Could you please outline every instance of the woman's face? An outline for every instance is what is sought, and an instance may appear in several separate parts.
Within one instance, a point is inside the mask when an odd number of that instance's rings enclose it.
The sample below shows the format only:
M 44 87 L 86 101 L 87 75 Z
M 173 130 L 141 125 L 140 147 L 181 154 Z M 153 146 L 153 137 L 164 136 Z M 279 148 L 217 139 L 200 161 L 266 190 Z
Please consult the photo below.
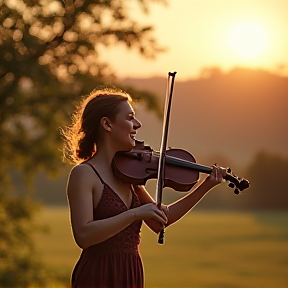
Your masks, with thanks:
M 135 145 L 136 131 L 141 127 L 141 123 L 136 119 L 134 111 L 132 107 L 128 101 L 124 101 L 119 104 L 120 108 L 115 118 L 115 122 L 111 122 L 111 135 L 113 139 L 119 148 L 119 151 L 128 151 L 132 149 Z

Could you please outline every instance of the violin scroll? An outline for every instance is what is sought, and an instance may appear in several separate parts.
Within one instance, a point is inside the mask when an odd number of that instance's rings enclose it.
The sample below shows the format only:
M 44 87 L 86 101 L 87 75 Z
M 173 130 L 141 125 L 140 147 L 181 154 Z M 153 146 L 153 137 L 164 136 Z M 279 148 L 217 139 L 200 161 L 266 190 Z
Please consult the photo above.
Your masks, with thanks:
M 240 192 L 248 188 L 249 188 L 250 184 L 248 180 L 243 178 L 240 178 L 233 174 L 231 168 L 227 168 L 227 173 L 225 177 L 225 180 L 229 181 L 228 187 L 234 189 L 234 193 L 237 195 L 241 193 Z

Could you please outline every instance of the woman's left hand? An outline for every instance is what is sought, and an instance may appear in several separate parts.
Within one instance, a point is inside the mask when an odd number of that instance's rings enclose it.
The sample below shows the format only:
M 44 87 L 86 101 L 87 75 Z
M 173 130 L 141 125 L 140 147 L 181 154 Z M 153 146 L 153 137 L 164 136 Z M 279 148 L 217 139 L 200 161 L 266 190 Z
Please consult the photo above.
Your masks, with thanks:
M 225 175 L 226 177 L 227 172 L 226 168 L 221 167 L 216 164 L 215 164 L 211 166 L 212 170 L 212 173 L 207 177 L 205 181 L 209 183 L 213 186 L 212 187 L 217 185 L 223 182 Z

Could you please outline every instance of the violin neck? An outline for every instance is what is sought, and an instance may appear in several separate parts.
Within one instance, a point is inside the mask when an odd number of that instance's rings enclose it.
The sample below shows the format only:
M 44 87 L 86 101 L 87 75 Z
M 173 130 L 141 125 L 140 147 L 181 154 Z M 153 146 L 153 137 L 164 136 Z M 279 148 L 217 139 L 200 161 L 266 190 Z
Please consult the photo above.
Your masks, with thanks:
M 191 169 L 202 173 L 211 174 L 212 170 L 211 167 L 199 164 L 175 157 L 167 155 L 166 156 L 166 163 L 167 163 L 178 166 Z

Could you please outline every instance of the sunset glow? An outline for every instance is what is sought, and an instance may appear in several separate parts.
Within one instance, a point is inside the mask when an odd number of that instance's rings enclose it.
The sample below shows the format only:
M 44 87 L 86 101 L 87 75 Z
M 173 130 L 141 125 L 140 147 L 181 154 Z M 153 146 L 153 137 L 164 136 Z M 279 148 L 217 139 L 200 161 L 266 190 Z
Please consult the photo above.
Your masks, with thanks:
M 141 23 L 153 26 L 156 39 L 167 50 L 153 59 L 142 58 L 135 50 L 122 47 L 102 47 L 101 56 L 110 63 L 118 77 L 141 77 L 166 76 L 167 71 L 177 71 L 177 79 L 198 78 L 202 70 L 208 67 L 216 67 L 225 72 L 237 67 L 242 67 L 254 69 L 263 69 L 283 75 L 288 75 L 288 60 L 287 56 L 288 46 L 288 35 L 283 27 L 288 27 L 287 11 L 288 7 L 288 0 L 251 0 L 247 1 L 239 0 L 203 0 L 199 1 L 183 0 L 168 0 L 167 6 L 158 4 L 152 5 L 149 14 L 144 14 L 136 8 L 131 9 L 133 17 Z M 280 73 L 279 66 L 283 68 Z
M 267 46 L 268 38 L 267 33 L 264 28 L 260 24 L 253 22 L 243 22 L 234 27 L 231 31 L 229 41 L 231 47 L 234 52 L 238 56 L 245 58 L 252 58 L 262 53 Z

